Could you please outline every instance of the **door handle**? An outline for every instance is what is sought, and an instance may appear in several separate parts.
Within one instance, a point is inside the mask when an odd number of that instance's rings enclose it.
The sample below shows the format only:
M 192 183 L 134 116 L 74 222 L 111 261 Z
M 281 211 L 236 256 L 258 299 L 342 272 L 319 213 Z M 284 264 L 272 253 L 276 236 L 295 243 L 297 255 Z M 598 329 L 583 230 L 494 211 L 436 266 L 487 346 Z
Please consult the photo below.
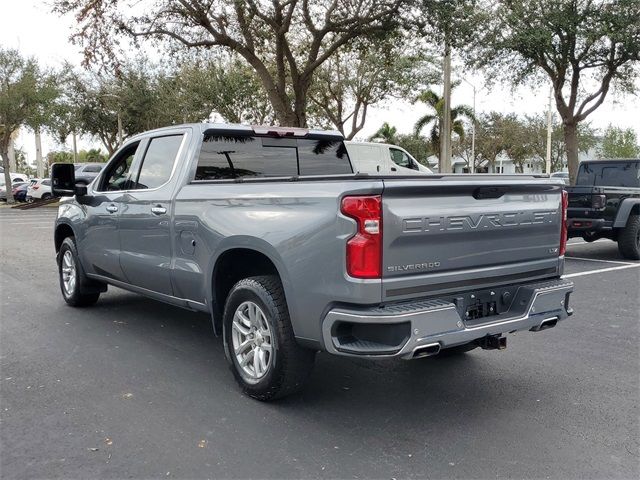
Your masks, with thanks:
M 390 170 L 395 172 L 396 171 L 398 170 L 394 167 L 391 167 Z
M 167 210 L 166 208 L 159 205 L 151 208 L 151 212 L 155 215 L 161 215 L 166 214 Z
M 118 211 L 118 207 L 117 206 L 112 204 L 112 205 L 107 206 L 106 209 L 109 213 L 116 213 Z

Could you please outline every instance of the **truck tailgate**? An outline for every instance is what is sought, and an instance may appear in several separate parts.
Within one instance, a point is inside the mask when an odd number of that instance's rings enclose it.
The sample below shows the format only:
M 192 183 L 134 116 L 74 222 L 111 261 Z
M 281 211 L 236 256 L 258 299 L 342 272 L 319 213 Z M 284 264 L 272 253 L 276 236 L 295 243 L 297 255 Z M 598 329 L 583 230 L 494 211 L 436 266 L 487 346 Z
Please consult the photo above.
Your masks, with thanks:
M 449 291 L 459 291 L 557 276 L 561 273 L 561 262 L 558 256 L 561 230 L 561 184 L 555 180 L 511 177 L 507 178 L 474 176 L 408 180 L 384 179 L 383 204 L 383 300 L 394 300 L 439 294 Z

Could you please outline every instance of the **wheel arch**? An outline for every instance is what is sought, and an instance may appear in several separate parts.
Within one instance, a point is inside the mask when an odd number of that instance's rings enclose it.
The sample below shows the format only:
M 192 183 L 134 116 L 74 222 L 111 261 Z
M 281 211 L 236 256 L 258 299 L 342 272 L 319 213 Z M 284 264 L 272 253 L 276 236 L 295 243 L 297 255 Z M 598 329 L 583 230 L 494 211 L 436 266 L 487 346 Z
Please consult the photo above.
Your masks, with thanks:
M 218 254 L 213 258 L 210 270 L 209 283 L 207 290 L 211 307 L 212 318 L 214 330 L 217 336 L 222 333 L 222 319 L 225 302 L 229 292 L 235 283 L 243 278 L 259 275 L 277 275 L 282 283 L 286 301 L 290 297 L 288 293 L 290 286 L 282 260 L 273 247 L 262 240 L 252 239 L 253 241 L 229 242 L 227 246 L 219 250 Z
M 615 228 L 624 228 L 628 220 L 629 216 L 633 214 L 640 215 L 640 198 L 627 198 L 622 201 L 618 209 L 613 226 Z
M 72 226 L 67 223 L 62 222 L 58 224 L 55 229 L 54 236 L 54 240 L 56 256 L 58 254 L 63 241 L 67 238 L 76 236 Z

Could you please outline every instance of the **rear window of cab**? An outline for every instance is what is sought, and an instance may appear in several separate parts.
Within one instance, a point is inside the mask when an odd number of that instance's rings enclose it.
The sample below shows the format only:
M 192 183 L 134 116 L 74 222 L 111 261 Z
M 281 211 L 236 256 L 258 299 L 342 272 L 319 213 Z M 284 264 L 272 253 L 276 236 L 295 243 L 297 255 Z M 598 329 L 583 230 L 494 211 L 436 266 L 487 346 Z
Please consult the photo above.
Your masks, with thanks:
M 592 186 L 640 187 L 640 161 L 604 161 L 602 162 L 585 162 L 580 165 L 578 172 L 576 183 L 577 185 Z
M 240 178 L 256 178 L 348 174 L 353 172 L 347 151 L 342 140 L 330 137 L 326 139 L 288 138 L 279 138 L 250 135 L 204 135 L 194 180 L 216 180 Z

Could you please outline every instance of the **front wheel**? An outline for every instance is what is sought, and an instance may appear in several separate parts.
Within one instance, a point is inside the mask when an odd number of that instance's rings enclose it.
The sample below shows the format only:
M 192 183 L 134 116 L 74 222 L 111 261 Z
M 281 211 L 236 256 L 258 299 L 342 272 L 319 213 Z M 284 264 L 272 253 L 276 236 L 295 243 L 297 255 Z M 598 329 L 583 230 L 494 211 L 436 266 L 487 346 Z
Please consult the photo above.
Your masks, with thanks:
M 236 380 L 247 395 L 262 401 L 274 400 L 296 392 L 302 388 L 312 369 L 316 352 L 299 346 L 295 340 L 282 285 L 278 277 L 270 275 L 252 277 L 241 280 L 231 290 L 227 298 L 223 317 L 225 352 Z
M 85 293 L 82 291 L 85 286 L 86 278 L 79 262 L 75 243 L 72 237 L 67 237 L 62 243 L 59 253 L 59 279 L 61 291 L 64 299 L 67 304 L 76 307 L 88 306 L 96 303 L 100 295 L 99 292 Z
M 620 232 L 617 239 L 619 252 L 624 258 L 634 260 L 640 260 L 640 215 L 630 215 L 624 228 Z
M 48 193 L 44 193 L 41 198 L 43 200 L 47 200 L 51 198 L 52 196 L 52 195 Z

